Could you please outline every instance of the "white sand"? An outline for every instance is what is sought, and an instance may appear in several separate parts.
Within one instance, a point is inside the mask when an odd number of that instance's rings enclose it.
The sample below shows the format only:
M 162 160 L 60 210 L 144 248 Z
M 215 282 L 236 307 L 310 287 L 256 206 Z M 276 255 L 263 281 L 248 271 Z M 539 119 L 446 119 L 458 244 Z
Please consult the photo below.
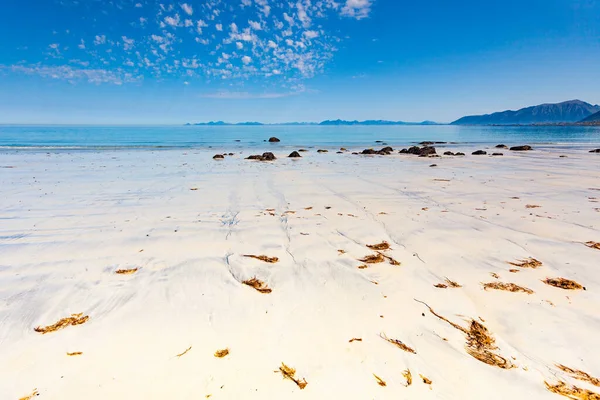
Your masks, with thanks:
M 202 399 L 211 394 L 211 399 L 452 399 L 561 398 L 545 389 L 544 381 L 564 381 L 600 393 L 600 388 L 573 379 L 555 367 L 558 362 L 600 378 L 600 252 L 582 243 L 600 238 L 600 196 L 600 156 L 585 151 L 508 153 L 503 158 L 478 157 L 426 159 L 400 155 L 370 157 L 309 152 L 300 160 L 281 158 L 271 164 L 244 160 L 248 153 L 213 162 L 213 152 L 172 150 L 101 152 L 0 154 L 0 171 L 0 399 L 17 399 L 37 389 L 40 399 Z M 517 368 L 502 369 L 479 362 L 465 351 L 466 335 L 436 317 L 414 298 L 428 303 L 437 313 L 462 326 L 480 317 L 496 340 L 498 354 L 509 359 Z M 397 267 L 384 262 L 360 270 L 358 259 L 373 253 L 365 246 L 386 240 L 393 246 L 387 253 L 403 264 Z M 33 328 L 49 325 L 73 313 L 89 314 L 89 322 L 43 335 Z M 534 290 L 534 294 L 482 290 L 482 282 L 512 282 Z M 546 277 L 565 277 L 581 283 L 588 290 L 568 291 L 543 284 Z M 508 262 L 532 256 L 544 263 L 540 268 L 511 273 Z M 305 378 L 309 385 L 303 390 L 276 372 L 282 362 L 297 369 L 297 378 Z M 266 282 L 273 292 L 264 295 L 239 282 L 255 276 Z M 407 353 L 380 338 L 381 332 L 414 348 L 418 354 Z M 242 257 L 245 253 L 279 257 L 276 265 Z M 435 289 L 446 277 L 461 284 L 462 288 Z M 401 371 L 410 368 L 415 382 L 407 388 Z M 133 276 L 115 275 L 117 268 L 140 268 Z M 215 350 L 230 348 L 227 358 L 214 358 Z M 373 373 L 387 382 L 387 387 L 378 386 Z M 423 384 L 420 373 L 432 380 L 432 385 Z M 81 356 L 67 356 L 66 352 L 83 352 Z

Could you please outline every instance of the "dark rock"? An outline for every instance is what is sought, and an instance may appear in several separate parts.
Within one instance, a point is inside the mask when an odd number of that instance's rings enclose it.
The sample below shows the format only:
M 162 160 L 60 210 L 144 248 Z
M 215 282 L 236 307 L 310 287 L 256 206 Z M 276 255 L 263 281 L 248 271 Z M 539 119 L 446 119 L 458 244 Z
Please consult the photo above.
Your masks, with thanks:
M 508 149 L 508 146 L 507 146 L 503 144 L 499 144 L 494 147 L 497 148 Z
M 371 155 L 378 154 L 378 152 L 373 149 L 366 149 L 362 151 L 361 154 L 366 155 Z
M 380 151 L 391 153 L 394 151 L 393 148 L 388 146 L 389 147 L 385 147 Z
M 428 167 L 437 167 L 437 164 L 432 164 Z
M 473 151 L 472 155 L 486 155 L 487 153 L 488 152 L 481 150 L 479 150 L 474 152 Z
M 375 143 L 382 143 L 384 142 L 380 140 L 376 140 Z
M 527 145 L 522 145 L 524 146 L 519 146 L 511 147 L 510 150 L 513 151 L 527 151 L 532 150 L 532 147 Z
M 329 151 L 325 149 L 320 149 L 316 152 L 321 153 L 326 153 Z
M 247 159 L 252 160 L 267 161 L 271 161 L 276 159 L 276 158 L 273 153 L 269 152 L 266 152 L 261 155 L 252 155 L 246 158 Z
M 432 145 L 435 143 L 431 141 L 424 141 L 419 143 L 419 144 L 423 146 L 427 146 Z
M 600 149 L 595 149 L 588 152 L 592 153 L 600 153 Z
M 234 155 L 234 153 L 230 153 L 227 155 L 232 156 Z
M 563 158 L 567 158 L 567 156 L 565 155 L 561 155 L 558 157 Z
M 493 153 L 492 156 L 503 156 L 503 153 Z
M 341 152 L 346 151 L 347 151 L 347 149 L 343 147 L 339 149 L 341 150 L 339 151 L 343 151 Z
M 405 148 L 401 150 L 398 152 L 401 154 L 406 154 L 408 153 L 408 149 Z
M 357 155 L 360 153 L 354 152 L 352 152 L 353 155 Z
M 294 151 L 287 157 L 292 158 L 298 158 L 302 156 L 296 151 Z
M 224 156 L 221 154 L 217 154 L 213 156 L 213 159 L 224 159 Z
M 431 156 L 436 154 L 436 150 L 435 147 L 433 147 L 425 146 L 419 150 L 419 157 L 424 157 Z
M 345 152 L 342 151 L 338 151 L 335 153 L 339 154 L 343 154 Z
M 450 151 L 447 151 L 443 153 L 443 155 L 452 156 L 456 155 L 454 153 Z
M 273 153 L 269 152 L 264 152 L 262 156 L 262 161 L 271 161 L 276 159 L 276 158 Z
M 280 139 L 279 139 L 275 137 L 270 137 L 268 141 L 273 143 L 274 142 L 280 142 Z
M 454 154 L 456 155 L 454 156 L 465 156 L 465 153 L 460 152 L 458 152 Z
M 308 150 L 304 149 L 300 149 L 297 151 L 302 152 L 308 152 Z

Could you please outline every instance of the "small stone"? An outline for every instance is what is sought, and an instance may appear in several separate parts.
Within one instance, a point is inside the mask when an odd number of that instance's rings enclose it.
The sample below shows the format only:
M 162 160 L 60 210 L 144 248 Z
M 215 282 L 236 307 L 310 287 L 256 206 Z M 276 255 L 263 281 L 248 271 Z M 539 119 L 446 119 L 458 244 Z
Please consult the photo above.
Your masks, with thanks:
M 588 152 L 592 153 L 600 153 L 600 149 L 595 149 Z
M 493 153 L 492 156 L 503 156 L 503 153 Z
M 428 167 L 437 167 L 437 164 L 432 164 Z
M 224 159 L 224 156 L 221 154 L 217 154 L 213 156 L 213 159 Z
M 287 157 L 292 158 L 298 158 L 302 156 L 296 151 L 294 151 Z
M 442 154 L 448 156 L 452 156 L 456 155 L 454 153 L 450 151 L 447 151 Z
M 329 151 L 325 149 L 320 149 L 316 152 L 321 153 L 326 153 Z
M 499 144 L 495 146 L 495 148 L 499 148 L 500 150 L 500 148 L 504 149 L 508 149 L 508 146 L 507 146 L 503 144 Z
M 460 152 L 458 152 L 454 154 L 456 155 L 454 156 L 465 156 L 465 153 Z
M 479 150 L 474 152 L 473 151 L 472 155 L 486 155 L 487 153 L 488 152 L 481 150 Z
M 276 159 L 276 158 L 273 153 L 269 152 L 264 152 L 262 156 L 262 161 L 271 161 Z
M 279 141 L 281 140 L 276 137 L 270 137 L 268 141 L 272 143 L 277 142 L 281 142 Z

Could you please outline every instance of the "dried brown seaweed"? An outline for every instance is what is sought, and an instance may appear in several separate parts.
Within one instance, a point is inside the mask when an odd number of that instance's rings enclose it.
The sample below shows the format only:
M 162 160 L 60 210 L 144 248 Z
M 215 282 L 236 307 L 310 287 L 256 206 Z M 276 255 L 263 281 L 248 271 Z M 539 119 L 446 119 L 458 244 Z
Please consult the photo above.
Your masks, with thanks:
M 515 368 L 511 361 L 493 352 L 498 349 L 495 344 L 495 340 L 489 333 L 486 327 L 471 318 L 469 329 L 464 328 L 461 326 L 452 322 L 446 318 L 438 314 L 427 304 L 419 300 L 414 300 L 425 305 L 433 315 L 448 323 L 454 328 L 459 330 L 465 334 L 467 339 L 466 348 L 467 353 L 476 359 L 489 365 L 496 366 L 503 369 Z
M 368 264 L 372 264 L 381 263 L 385 261 L 385 259 L 382 254 L 378 253 L 376 253 L 378 254 L 365 256 L 363 259 L 359 259 L 359 261 Z
M 388 338 L 384 333 L 380 333 L 380 337 L 386 341 L 407 352 L 411 353 L 416 354 L 416 351 L 410 347 L 404 344 L 402 341 L 395 339 Z
M 581 290 L 581 289 L 585 290 L 585 287 L 575 281 L 559 277 L 560 278 L 548 278 L 542 281 L 548 285 L 567 290 Z
M 44 334 L 56 331 L 71 326 L 81 325 L 89 320 L 89 316 L 83 316 L 83 312 L 78 314 L 72 314 L 71 317 L 63 318 L 54 324 L 44 327 L 39 326 L 33 329 L 37 332 Z
M 516 266 L 522 268 L 532 268 L 534 269 L 539 267 L 542 266 L 542 262 L 540 262 L 540 261 L 530 257 L 531 258 L 519 260 L 515 262 L 508 262 L 508 264 Z
M 383 387 L 387 386 L 386 382 L 378 376 L 375 374 L 373 374 L 378 384 L 378 385 Z
M 361 342 L 362 342 L 362 338 L 353 338 L 349 340 L 349 343 L 352 343 L 356 341 Z
M 462 287 L 461 285 L 454 281 L 453 281 L 446 277 L 445 280 L 446 283 L 439 283 L 434 285 L 434 287 L 438 288 L 442 288 L 444 289 L 449 287 L 452 288 L 458 288 Z
M 545 381 L 546 388 L 551 392 L 561 395 L 570 399 L 577 400 L 600 400 L 600 395 L 591 391 L 573 385 L 571 386 L 567 385 L 564 381 L 559 381 L 557 384 L 553 385 Z
M 229 354 L 230 352 L 228 348 L 225 349 L 219 350 L 217 350 L 214 354 L 214 356 L 218 358 L 223 358 Z
M 373 250 L 382 251 L 389 250 L 390 248 L 390 246 L 388 242 L 384 241 L 383 242 L 373 245 L 367 245 L 368 248 Z
M 191 346 L 186 349 L 186 350 L 181 353 L 176 355 L 176 357 L 180 358 L 181 357 L 189 352 L 192 348 L 192 346 Z
M 67 354 L 66 352 L 67 356 L 78 356 L 84 354 L 81 352 L 67 352 Z
M 272 289 L 267 286 L 263 281 L 261 281 L 255 277 L 252 278 L 244 281 L 242 283 L 253 288 L 259 292 L 265 294 L 271 293 Z
M 386 259 L 388 260 L 391 265 L 397 266 L 401 265 L 401 263 L 391 257 L 386 255 L 382 253 L 377 253 Z
M 482 283 L 485 290 L 491 289 L 498 290 L 514 292 L 523 292 L 529 294 L 535 293 L 531 289 L 517 285 L 513 283 L 493 282 L 489 283 Z
M 116 274 L 127 275 L 133 274 L 137 272 L 139 268 L 135 267 L 137 268 L 127 269 L 119 269 L 115 271 Z
M 258 255 L 260 256 L 254 255 L 244 255 L 244 257 L 257 259 L 258 260 L 268 263 L 276 263 L 280 260 L 276 257 L 270 257 L 263 255 Z
M 600 243 L 591 241 L 585 243 L 587 247 L 600 250 Z M 596 209 L 599 211 L 600 211 L 600 209 Z
M 573 378 L 590 383 L 595 386 L 600 387 L 600 379 L 594 377 L 583 371 L 570 368 L 561 364 L 555 365 L 561 370 L 571 375 Z
M 442 288 L 444 289 L 449 287 L 445 284 L 437 283 L 439 284 L 435 284 L 434 287 L 438 288 Z
M 29 400 L 33 399 L 33 397 L 39 396 L 39 391 L 38 393 L 37 389 L 34 389 L 32 393 L 31 394 L 20 398 L 19 400 Z
M 424 385 L 425 384 L 431 385 L 432 383 L 432 381 L 428 378 L 424 376 L 421 374 L 419 374 L 419 375 L 423 381 Z
M 369 266 L 365 264 L 363 265 L 358 266 L 358 269 L 367 269 L 368 267 Z
M 407 387 L 411 385 L 412 383 L 412 375 L 410 369 L 406 369 L 406 370 L 402 372 L 403 377 L 406 379 L 406 385 Z
M 527 204 L 526 207 L 528 209 L 540 208 L 541 206 L 533 204 Z
M 300 379 L 295 378 L 296 370 L 293 368 L 289 367 L 285 364 L 282 361 L 282 365 L 279 368 L 279 372 L 281 372 L 284 378 L 284 379 L 288 379 L 293 381 L 300 389 L 304 389 L 307 385 L 308 383 L 303 377 L 300 381 Z

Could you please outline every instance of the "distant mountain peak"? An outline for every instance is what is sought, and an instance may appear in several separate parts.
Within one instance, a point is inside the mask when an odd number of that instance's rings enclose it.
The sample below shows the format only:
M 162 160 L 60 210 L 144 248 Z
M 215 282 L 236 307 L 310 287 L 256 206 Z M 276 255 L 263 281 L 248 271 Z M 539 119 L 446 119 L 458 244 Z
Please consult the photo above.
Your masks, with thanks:
M 454 125 L 501 125 L 524 124 L 549 123 L 573 123 L 578 122 L 600 111 L 600 106 L 592 104 L 576 99 L 558 103 L 547 103 L 520 109 L 515 111 L 510 110 L 483 115 L 479 115 L 467 116 L 453 122 Z

